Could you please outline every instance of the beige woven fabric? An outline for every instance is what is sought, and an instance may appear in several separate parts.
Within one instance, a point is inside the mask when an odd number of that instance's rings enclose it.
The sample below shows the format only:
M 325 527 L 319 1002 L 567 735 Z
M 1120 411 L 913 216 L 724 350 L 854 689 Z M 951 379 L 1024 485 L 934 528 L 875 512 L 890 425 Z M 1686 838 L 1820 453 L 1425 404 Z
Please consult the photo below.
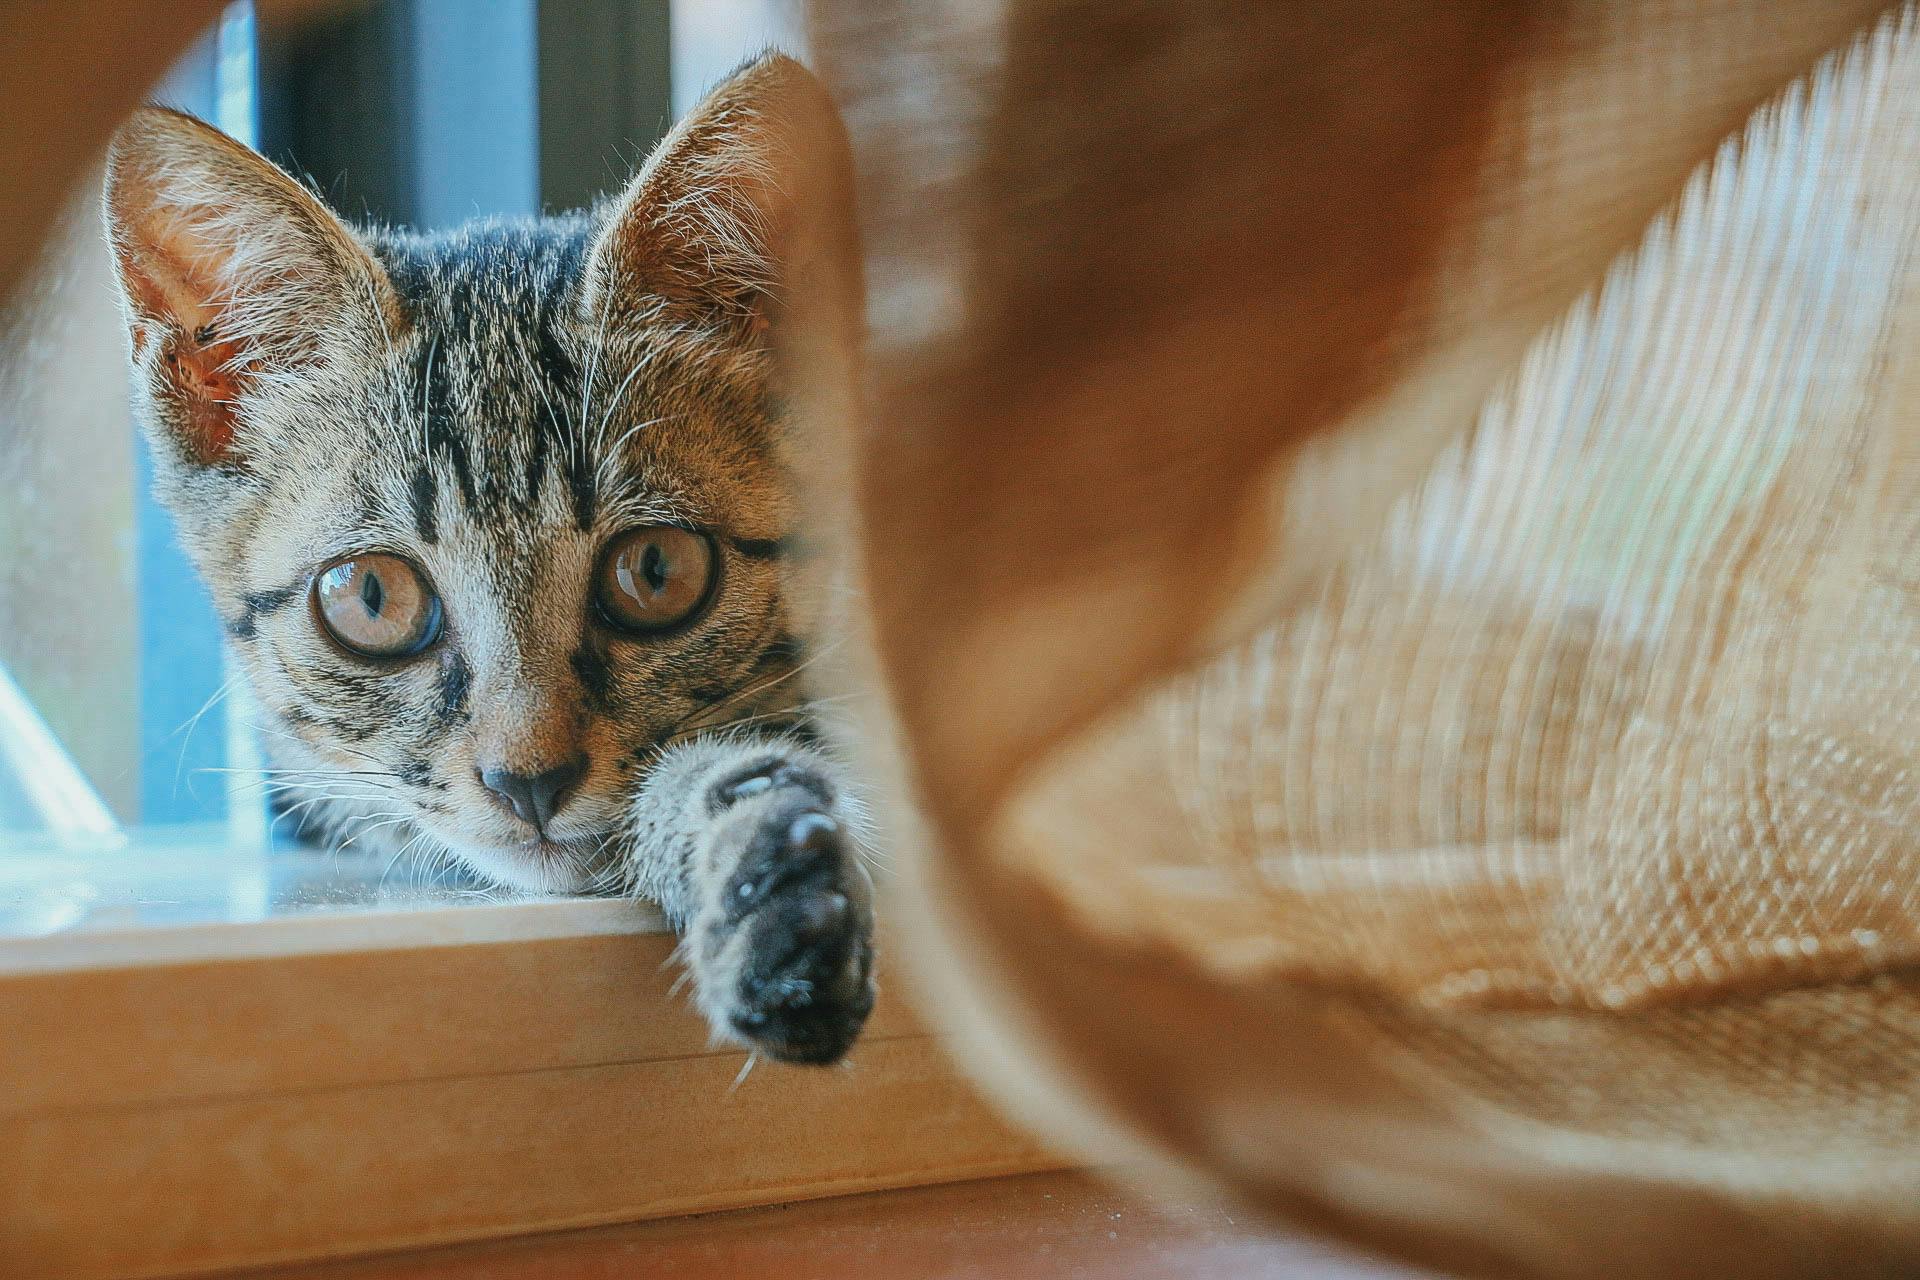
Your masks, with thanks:
M 1317 602 L 1152 699 L 1141 783 L 1172 799 L 1179 823 L 1159 857 L 1118 857 L 1129 827 L 1079 812 L 1050 832 L 1042 872 L 1068 885 L 1097 925 L 1135 935 L 1161 933 L 1229 979 L 1263 971 L 1380 986 L 1430 1007 L 1637 1009 L 1786 984 L 1846 980 L 1920 959 L 1920 275 L 1920 49 L 1890 33 L 1762 118 L 1690 187 L 1678 214 L 1529 354 L 1517 378 L 1393 513 L 1384 537 L 1330 574 Z
M 1920 957 L 1920 278 L 1920 46 L 1903 27 L 1767 113 L 1690 188 L 1680 211 L 1528 357 L 1517 378 L 1392 516 L 1384 537 L 1331 574 L 1313 606 L 1152 697 L 1023 799 L 1008 859 L 1053 887 L 1089 932 L 1132 950 L 1164 945 L 1216 981 L 1253 990 L 1277 980 L 1352 1000 L 1369 1049 L 1431 1097 L 1544 1159 L 1734 1181 L 1787 1201 L 1808 1189 L 1915 1224 L 1920 1194 L 1920 996 L 1903 975 Z
M 1118 1136 L 1291 1218 L 1432 1265 L 1488 1274 L 1908 1274 L 1920 1269 L 1920 462 L 1920 38 L 1907 11 L 1766 108 L 1699 171 L 1672 212 L 1532 346 L 1465 435 L 1453 437 L 1367 539 L 1248 640 L 1122 697 L 1054 745 L 990 805 L 942 794 L 938 729 L 893 728 L 932 810 L 903 912 L 929 936 L 935 1011 L 1001 1038 L 976 1060 L 1028 1116 L 1065 1134 Z M 1056 642 L 1097 648 L 1107 637 L 1075 624 L 1064 602 Z M 901 679 L 883 618 L 875 685 Z M 1343 473 L 1358 508 L 1372 500 L 1364 467 Z M 977 707 L 947 703 L 952 722 L 980 724 Z

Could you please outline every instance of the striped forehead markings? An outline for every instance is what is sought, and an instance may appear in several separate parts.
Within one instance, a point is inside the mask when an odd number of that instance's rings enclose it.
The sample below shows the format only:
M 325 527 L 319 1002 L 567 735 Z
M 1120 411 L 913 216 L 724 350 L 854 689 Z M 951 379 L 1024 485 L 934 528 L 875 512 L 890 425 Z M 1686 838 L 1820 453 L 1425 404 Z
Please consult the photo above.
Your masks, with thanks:
M 551 471 L 559 471 L 573 519 L 583 530 L 591 525 L 598 508 L 596 473 L 579 418 L 581 374 L 558 335 L 584 258 L 584 224 L 561 221 L 537 227 L 493 227 L 455 237 L 395 237 L 386 247 L 395 286 L 432 339 L 421 344 L 413 360 L 422 455 L 408 483 L 413 522 L 423 542 L 435 543 L 443 531 L 439 506 L 446 479 L 470 513 L 481 519 L 532 512 Z

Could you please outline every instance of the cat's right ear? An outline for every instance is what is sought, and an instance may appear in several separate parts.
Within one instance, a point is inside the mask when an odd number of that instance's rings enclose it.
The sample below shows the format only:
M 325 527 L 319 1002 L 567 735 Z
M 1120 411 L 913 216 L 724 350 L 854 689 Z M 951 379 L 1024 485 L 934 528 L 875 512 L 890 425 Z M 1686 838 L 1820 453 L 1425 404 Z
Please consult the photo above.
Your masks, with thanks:
M 781 54 L 768 54 L 744 66 L 706 96 L 657 146 L 629 187 L 608 209 L 588 259 L 583 311 L 613 325 L 655 319 L 689 323 L 758 341 L 782 299 L 842 248 L 823 244 L 844 196 L 845 143 L 837 115 L 823 87 L 801 64 Z
M 242 467 L 258 443 L 252 398 L 271 378 L 361 353 L 374 334 L 395 331 L 399 322 L 393 291 L 384 272 L 344 225 L 316 197 L 261 156 L 196 119 L 162 108 L 144 108 L 117 132 L 109 149 L 105 196 L 105 219 L 130 333 L 133 361 L 148 390 L 153 436 L 194 466 Z

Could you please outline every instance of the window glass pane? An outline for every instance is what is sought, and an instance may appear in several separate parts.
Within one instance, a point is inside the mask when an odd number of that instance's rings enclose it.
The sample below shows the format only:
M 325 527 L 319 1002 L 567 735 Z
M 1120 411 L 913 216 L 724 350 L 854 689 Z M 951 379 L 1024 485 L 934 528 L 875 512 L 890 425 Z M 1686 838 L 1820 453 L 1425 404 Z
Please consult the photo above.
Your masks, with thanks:
M 152 466 L 145 442 L 135 431 L 134 590 L 138 621 L 139 744 L 137 806 L 130 819 L 142 825 L 231 825 L 224 835 L 246 842 L 261 840 L 266 830 L 266 799 L 241 701 L 235 701 L 213 608 L 181 546 L 171 516 L 152 494 Z M 155 100 L 202 117 L 250 146 L 257 138 L 254 24 L 251 0 L 230 5 L 213 31 L 201 39 L 154 94 Z

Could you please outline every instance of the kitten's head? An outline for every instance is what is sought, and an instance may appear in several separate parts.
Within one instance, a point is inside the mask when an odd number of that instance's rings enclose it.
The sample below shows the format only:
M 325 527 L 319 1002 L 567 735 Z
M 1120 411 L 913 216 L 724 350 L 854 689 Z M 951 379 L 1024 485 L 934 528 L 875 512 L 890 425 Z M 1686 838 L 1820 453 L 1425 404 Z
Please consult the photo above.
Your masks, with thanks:
M 132 339 L 136 405 L 155 450 L 159 486 L 230 630 L 232 649 L 267 720 L 264 740 L 288 787 L 343 840 L 382 829 L 436 843 L 502 882 L 550 890 L 579 884 L 653 751 L 680 731 L 789 705 L 794 642 L 779 579 L 794 512 L 763 330 L 790 221 L 791 119 L 818 108 L 817 88 L 796 64 L 776 56 L 749 66 L 721 87 L 661 144 L 624 196 L 595 213 L 521 224 L 484 223 L 439 236 L 354 231 L 265 159 L 188 117 L 150 108 L 123 127 L 111 150 L 105 209 Z

